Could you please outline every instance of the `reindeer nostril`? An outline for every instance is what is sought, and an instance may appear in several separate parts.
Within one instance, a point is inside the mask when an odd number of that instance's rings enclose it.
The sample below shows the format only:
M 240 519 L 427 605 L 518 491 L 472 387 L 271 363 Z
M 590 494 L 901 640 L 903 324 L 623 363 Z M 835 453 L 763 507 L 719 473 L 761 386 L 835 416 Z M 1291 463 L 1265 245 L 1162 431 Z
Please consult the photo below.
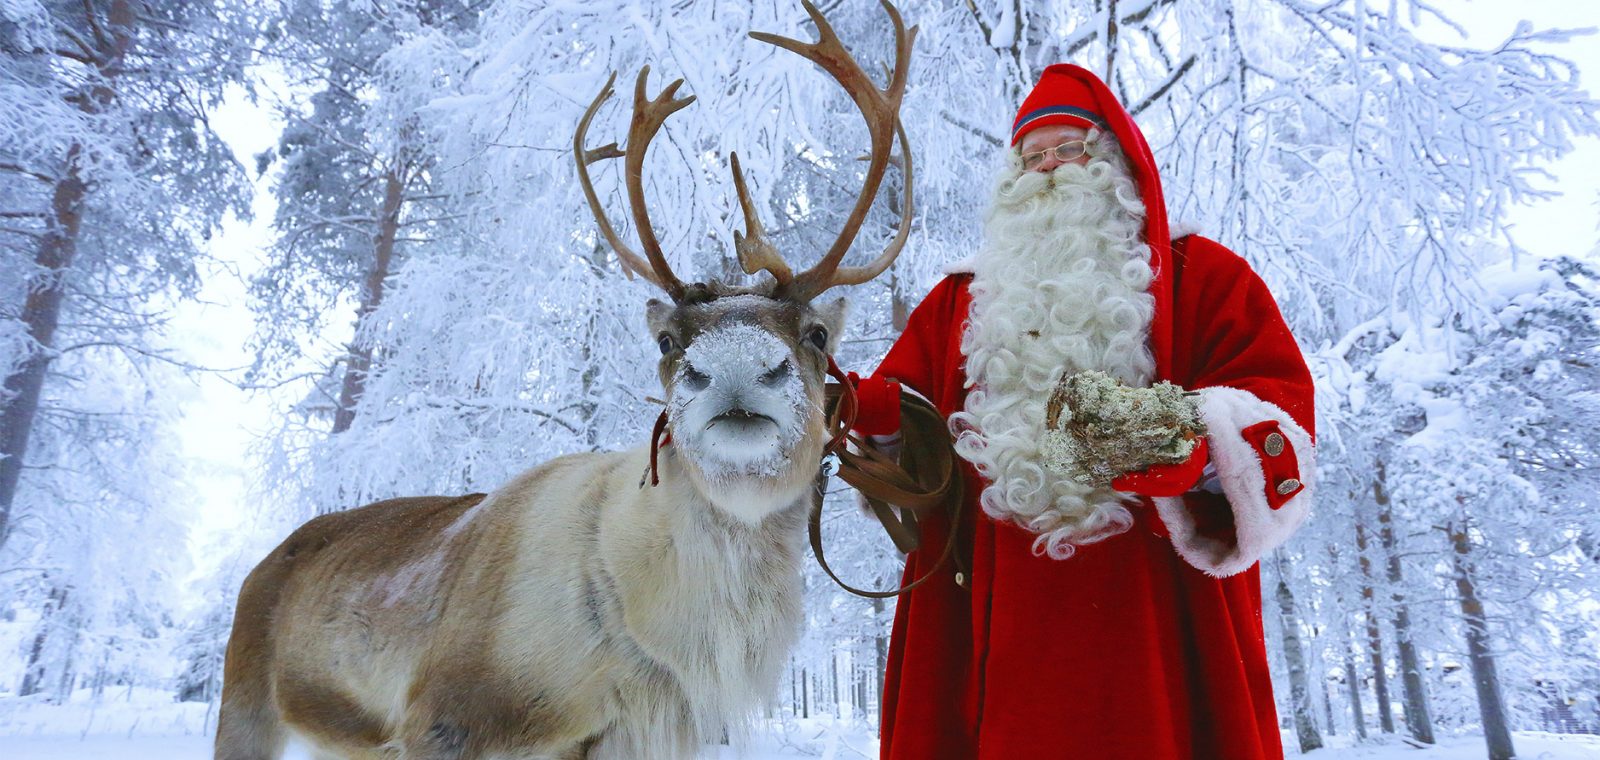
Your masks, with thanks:
M 770 386 L 774 386 L 783 382 L 789 375 L 792 368 L 790 362 L 786 359 L 776 367 L 760 376 L 760 381 L 763 385 Z
M 685 384 L 689 390 L 697 392 L 703 390 L 709 386 L 711 378 L 691 365 L 686 364 L 683 377 Z

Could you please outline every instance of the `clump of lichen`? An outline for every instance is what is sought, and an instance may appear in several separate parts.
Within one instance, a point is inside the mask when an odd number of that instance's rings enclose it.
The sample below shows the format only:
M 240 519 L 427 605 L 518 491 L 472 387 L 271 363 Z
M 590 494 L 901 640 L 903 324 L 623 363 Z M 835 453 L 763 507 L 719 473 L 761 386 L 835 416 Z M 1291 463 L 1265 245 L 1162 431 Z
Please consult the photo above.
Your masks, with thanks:
M 1158 464 L 1176 464 L 1187 460 L 1205 429 L 1194 403 L 1182 388 L 1163 381 L 1147 388 L 1130 387 L 1104 373 L 1091 370 L 1063 376 L 1049 400 L 1046 411 L 1046 431 L 1040 448 L 1049 469 L 1094 487 L 1108 486 L 1114 478 Z

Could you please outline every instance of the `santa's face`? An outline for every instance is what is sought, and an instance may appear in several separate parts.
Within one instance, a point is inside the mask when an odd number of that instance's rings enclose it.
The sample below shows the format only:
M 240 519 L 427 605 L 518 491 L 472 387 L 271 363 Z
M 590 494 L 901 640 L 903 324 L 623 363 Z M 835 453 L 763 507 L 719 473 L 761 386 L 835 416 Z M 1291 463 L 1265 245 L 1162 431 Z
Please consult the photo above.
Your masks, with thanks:
M 1100 370 L 1134 386 L 1149 385 L 1155 366 L 1146 342 L 1155 302 L 1150 293 L 1149 247 L 1143 239 L 1144 207 L 1124 161 L 1108 139 L 1090 134 L 1090 153 L 1080 162 L 1059 162 L 1049 171 L 1023 171 L 1020 151 L 1014 152 L 995 189 L 984 245 L 975 262 L 970 320 L 962 344 L 970 390 L 963 411 L 951 417 L 957 450 L 990 481 L 979 499 L 988 514 L 1015 522 L 1041 535 L 1038 547 L 1056 557 L 1070 555 L 1072 547 L 1122 532 L 1131 524 L 1131 515 L 1116 491 L 1091 487 L 1048 470 L 1041 455 L 1046 403 L 1063 374 Z M 1020 145 L 1059 146 L 1064 127 L 1031 140 L 1045 126 L 1027 134 Z
M 1086 165 L 1090 159 L 1087 150 L 1088 131 L 1082 127 L 1056 124 L 1036 128 L 1026 133 L 1018 143 L 1021 166 L 1024 171 L 1047 174 L 1063 164 Z

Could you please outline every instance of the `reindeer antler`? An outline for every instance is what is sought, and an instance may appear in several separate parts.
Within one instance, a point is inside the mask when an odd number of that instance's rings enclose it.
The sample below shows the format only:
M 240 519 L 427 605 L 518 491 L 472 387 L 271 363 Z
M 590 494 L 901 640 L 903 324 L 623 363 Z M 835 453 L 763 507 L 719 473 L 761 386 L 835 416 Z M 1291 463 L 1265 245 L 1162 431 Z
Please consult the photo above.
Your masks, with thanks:
M 845 48 L 821 12 L 808 0 L 801 2 L 818 29 L 818 39 L 814 44 L 763 32 L 751 32 L 750 37 L 791 51 L 816 63 L 835 78 L 856 103 L 867 123 L 871 144 L 870 163 L 860 196 L 834 244 L 815 266 L 794 277 L 787 290 L 791 296 L 808 301 L 832 286 L 865 282 L 889 267 L 909 236 L 912 172 L 909 148 L 897 116 L 907 80 L 911 50 L 918 27 L 907 30 L 897 9 L 887 0 L 880 0 L 895 27 L 896 61 L 886 88 L 880 91 Z M 892 147 L 898 133 L 902 147 L 905 190 L 899 234 L 870 265 L 839 270 L 839 265 L 854 240 L 872 204 L 891 159 Z M 741 192 L 748 225 L 753 215 Z M 759 232 L 758 223 L 751 233 L 753 239 Z M 736 169 L 736 182 L 743 186 Z M 770 250 L 763 239 L 760 244 Z
M 780 287 L 787 286 L 793 278 L 793 272 L 776 249 L 765 239 L 765 232 L 751 201 L 737 156 L 735 152 L 731 156 L 732 171 L 738 197 L 746 221 L 746 232 L 743 236 L 735 229 L 735 249 L 742 267 L 747 274 L 754 274 L 764 269 L 772 274 Z
M 590 151 L 583 146 L 589 124 L 601 105 L 614 94 L 615 71 L 609 78 L 580 121 L 574 136 L 574 152 L 580 183 L 602 234 L 617 253 L 626 270 L 636 273 L 663 289 L 675 302 L 681 300 L 686 288 L 673 272 L 667 262 L 651 225 L 643 191 L 642 168 L 649 144 L 667 118 L 693 102 L 695 96 L 675 100 L 675 93 L 685 80 L 681 78 L 670 84 L 653 100 L 645 97 L 649 66 L 643 66 L 637 76 L 627 150 L 620 150 L 614 142 Z M 624 170 L 629 202 L 640 242 L 648 258 L 648 263 L 623 242 L 609 221 L 594 189 L 588 171 L 589 163 L 625 156 Z

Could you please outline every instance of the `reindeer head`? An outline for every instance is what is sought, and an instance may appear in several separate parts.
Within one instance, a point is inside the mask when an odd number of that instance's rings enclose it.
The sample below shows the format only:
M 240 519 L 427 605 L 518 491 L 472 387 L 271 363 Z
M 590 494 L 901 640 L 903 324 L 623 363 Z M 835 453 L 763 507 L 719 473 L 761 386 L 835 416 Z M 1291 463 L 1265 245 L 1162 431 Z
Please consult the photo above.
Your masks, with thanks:
M 580 182 L 602 233 L 629 274 L 637 274 L 666 291 L 671 303 L 652 299 L 647 306 L 649 327 L 663 353 L 658 370 L 667 396 L 667 417 L 674 445 L 680 448 L 694 485 L 717 506 L 752 522 L 790 503 L 814 480 L 826 437 L 823 404 L 826 371 L 846 314 L 844 298 L 818 306 L 811 303 L 829 287 L 866 282 L 888 268 L 907 240 L 911 206 L 911 160 L 898 116 L 916 27 L 907 31 L 896 8 L 883 0 L 896 34 L 896 62 L 887 87 L 879 89 L 850 55 L 820 12 L 809 2 L 802 3 L 818 28 L 818 41 L 812 44 L 756 31 L 751 37 L 792 51 L 818 64 L 841 84 L 860 108 L 869 128 L 871 151 L 864 187 L 838 238 L 814 267 L 796 275 L 766 238 L 748 194 L 736 154 L 731 159 L 733 178 L 746 223 L 745 233 L 735 232 L 735 251 L 745 273 L 770 272 L 772 282 L 743 288 L 717 282 L 684 284 L 670 269 L 649 220 L 641 173 L 649 144 L 668 116 L 693 102 L 694 97 L 675 99 L 682 78 L 667 86 L 655 99 L 645 98 L 649 67 L 639 72 L 626 151 L 613 143 L 591 150 L 584 149 L 585 132 L 599 107 L 614 94 L 615 72 L 583 116 L 573 141 Z M 900 230 L 883 252 L 867 267 L 839 267 L 865 218 L 889 164 L 898 160 L 905 176 Z M 587 172 L 590 163 L 623 156 L 628 197 L 644 258 L 622 241 L 607 218 Z M 897 132 L 903 155 L 890 157 Z

